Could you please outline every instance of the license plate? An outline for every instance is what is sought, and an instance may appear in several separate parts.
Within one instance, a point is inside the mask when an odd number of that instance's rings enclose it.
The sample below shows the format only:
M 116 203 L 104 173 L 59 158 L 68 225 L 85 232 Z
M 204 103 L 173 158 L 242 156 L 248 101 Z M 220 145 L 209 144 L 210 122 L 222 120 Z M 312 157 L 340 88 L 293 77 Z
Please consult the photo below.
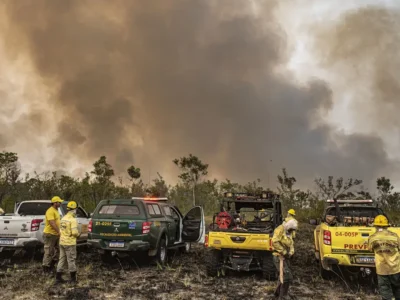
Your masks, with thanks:
M 375 264 L 375 258 L 373 257 L 356 257 L 356 263 L 365 264 Z
M 14 240 L 12 239 L 0 239 L 0 245 L 14 245 Z
M 123 248 L 124 246 L 124 242 L 110 242 L 109 245 L 109 247 L 118 248 Z

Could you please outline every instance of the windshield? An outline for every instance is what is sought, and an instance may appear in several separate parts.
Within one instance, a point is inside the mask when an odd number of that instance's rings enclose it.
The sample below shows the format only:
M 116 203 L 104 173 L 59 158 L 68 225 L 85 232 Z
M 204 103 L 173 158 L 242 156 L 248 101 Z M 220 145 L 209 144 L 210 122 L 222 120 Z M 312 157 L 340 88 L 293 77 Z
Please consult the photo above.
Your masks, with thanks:
M 119 204 L 115 205 L 103 205 L 97 214 L 102 215 L 118 215 L 116 216 L 123 215 L 140 215 L 140 211 L 138 207 L 139 206 L 131 205 L 122 205 Z
M 351 206 L 353 207 L 339 207 L 341 216 L 352 217 L 366 217 L 373 218 L 377 216 L 377 215 L 384 214 L 382 210 L 380 208 L 372 207 L 355 207 Z M 336 216 L 336 211 L 335 207 L 329 207 L 327 210 L 326 215 L 329 215 Z
M 33 203 L 27 202 L 23 202 L 25 203 L 21 203 L 18 209 L 18 214 L 21 215 L 26 216 L 45 215 L 48 208 L 50 208 L 51 204 L 49 203 L 31 202 Z

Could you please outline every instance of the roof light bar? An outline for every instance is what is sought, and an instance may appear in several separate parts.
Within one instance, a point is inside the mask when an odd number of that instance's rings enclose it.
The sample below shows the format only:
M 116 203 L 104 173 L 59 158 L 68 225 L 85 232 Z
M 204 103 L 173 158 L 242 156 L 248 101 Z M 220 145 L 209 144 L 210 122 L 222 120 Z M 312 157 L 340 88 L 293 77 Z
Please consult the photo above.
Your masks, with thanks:
M 168 201 L 168 198 L 164 197 L 133 197 L 130 199 L 137 200 L 154 201 Z
M 373 200 L 369 199 L 367 200 L 360 200 L 354 199 L 352 200 L 337 200 L 337 203 L 349 203 L 353 204 L 362 203 L 373 203 Z M 329 203 L 333 203 L 336 202 L 332 199 L 329 199 L 325 201 Z

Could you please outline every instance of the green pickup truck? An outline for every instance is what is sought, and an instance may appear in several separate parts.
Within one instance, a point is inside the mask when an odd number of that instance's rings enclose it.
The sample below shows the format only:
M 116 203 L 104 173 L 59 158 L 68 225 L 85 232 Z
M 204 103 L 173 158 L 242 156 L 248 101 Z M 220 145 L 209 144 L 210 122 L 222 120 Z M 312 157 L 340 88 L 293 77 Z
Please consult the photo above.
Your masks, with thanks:
M 89 223 L 88 230 L 88 244 L 93 247 L 99 250 L 103 261 L 107 262 L 114 256 L 124 257 L 136 252 L 147 253 L 148 256 L 155 257 L 158 263 L 164 265 L 167 260 L 167 254 L 169 249 L 179 249 L 184 252 L 190 251 L 191 243 L 204 243 L 205 239 L 205 226 L 204 213 L 201 206 L 194 206 L 184 217 L 177 207 L 169 203 L 167 198 L 134 197 L 130 199 L 124 199 L 102 200 L 96 208 Z

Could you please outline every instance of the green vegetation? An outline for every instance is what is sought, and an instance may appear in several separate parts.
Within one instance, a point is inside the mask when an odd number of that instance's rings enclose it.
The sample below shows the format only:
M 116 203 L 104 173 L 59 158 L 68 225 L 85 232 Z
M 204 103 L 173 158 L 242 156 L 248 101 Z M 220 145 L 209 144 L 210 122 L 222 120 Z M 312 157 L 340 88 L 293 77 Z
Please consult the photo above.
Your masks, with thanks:
M 185 212 L 195 204 L 203 206 L 207 215 L 211 215 L 218 210 L 220 197 L 224 191 L 257 193 L 268 189 L 263 187 L 260 178 L 243 184 L 234 182 L 228 179 L 222 181 L 208 179 L 208 165 L 192 154 L 186 157 L 175 159 L 171 162 L 177 166 L 181 172 L 179 176 L 180 181 L 174 185 L 168 185 L 159 173 L 151 184 L 145 184 L 141 178 L 141 169 L 133 165 L 127 168 L 127 181 L 120 177 L 116 178 L 114 170 L 105 156 L 101 156 L 93 165 L 93 169 L 86 173 L 83 178 L 76 178 L 66 175 L 59 175 L 55 172 L 40 174 L 23 174 L 16 153 L 8 152 L 0 152 L 0 206 L 8 212 L 12 212 L 16 201 L 32 199 L 49 199 L 56 194 L 66 200 L 77 200 L 87 211 L 93 211 L 100 200 L 109 198 L 113 199 L 126 197 L 151 195 L 156 196 L 166 196 Z M 362 180 L 350 178 L 345 181 L 342 177 L 334 179 L 331 175 L 326 180 L 322 178 L 315 179 L 315 189 L 305 191 L 296 187 L 296 178 L 289 175 L 287 170 L 283 168 L 282 173 L 277 176 L 278 191 L 281 195 L 284 209 L 293 208 L 297 211 L 297 217 L 304 220 L 311 217 L 315 218 L 321 215 L 324 205 L 324 200 L 329 198 L 346 199 L 373 199 L 370 193 L 362 188 Z M 375 199 L 387 212 L 393 221 L 398 221 L 397 213 L 400 209 L 400 193 L 393 192 L 394 188 L 389 178 L 382 177 L 377 180 L 377 195 Z

